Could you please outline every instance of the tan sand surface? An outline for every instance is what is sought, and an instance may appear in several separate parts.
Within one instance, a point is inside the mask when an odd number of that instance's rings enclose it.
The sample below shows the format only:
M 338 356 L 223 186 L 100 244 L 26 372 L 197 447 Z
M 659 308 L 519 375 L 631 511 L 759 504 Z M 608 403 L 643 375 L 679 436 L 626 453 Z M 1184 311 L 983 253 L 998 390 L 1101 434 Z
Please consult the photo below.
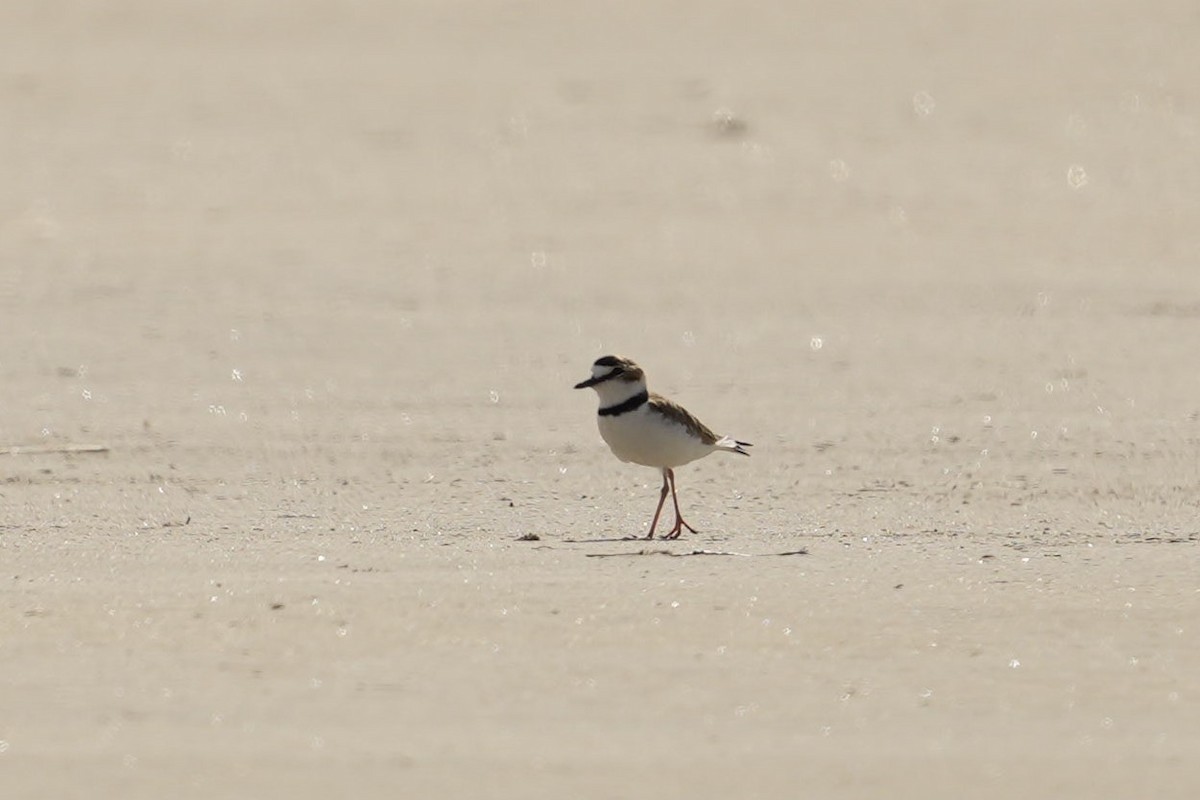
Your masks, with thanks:
M 0 5 L 0 447 L 0 798 L 652 797 L 1197 798 L 1200 790 L 1200 18 L 1195 2 L 663 3 L 74 0 Z M 683 506 L 702 533 L 671 544 L 620 541 L 646 528 L 659 477 L 614 460 L 596 434 L 593 394 L 570 389 L 606 351 L 637 357 L 657 390 L 678 398 L 717 430 L 755 442 L 754 458 L 716 456 L 678 471 Z

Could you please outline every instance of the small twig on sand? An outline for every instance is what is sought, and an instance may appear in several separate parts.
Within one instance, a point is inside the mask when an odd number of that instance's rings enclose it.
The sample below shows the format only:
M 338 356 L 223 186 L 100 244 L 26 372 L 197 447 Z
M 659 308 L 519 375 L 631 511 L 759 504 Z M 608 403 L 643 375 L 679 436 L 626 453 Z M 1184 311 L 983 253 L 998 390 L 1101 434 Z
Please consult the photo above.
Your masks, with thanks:
M 17 445 L 0 447 L 0 455 L 24 455 L 57 454 L 102 453 L 107 453 L 109 449 L 108 445 L 92 444 L 63 444 L 61 445 Z
M 640 556 L 651 555 L 663 555 L 673 557 L 702 556 L 758 557 L 804 555 L 808 554 L 807 548 L 803 548 L 798 550 L 774 553 L 760 553 L 754 554 L 712 550 L 693 550 L 689 552 L 676 552 L 664 549 L 642 549 L 634 552 L 616 553 L 589 553 L 585 556 L 598 558 L 609 557 Z

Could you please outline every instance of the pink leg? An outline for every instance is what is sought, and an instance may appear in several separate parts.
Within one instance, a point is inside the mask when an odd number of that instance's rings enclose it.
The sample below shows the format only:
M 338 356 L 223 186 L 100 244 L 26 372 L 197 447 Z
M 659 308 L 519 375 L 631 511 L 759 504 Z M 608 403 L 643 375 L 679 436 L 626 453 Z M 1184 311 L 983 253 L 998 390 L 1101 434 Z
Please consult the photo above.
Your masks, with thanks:
M 676 519 L 672 530 L 662 538 L 669 539 L 675 539 L 679 537 L 683 527 L 693 533 L 697 531 L 689 525 L 682 517 L 679 508 L 675 486 L 673 470 L 665 469 L 665 478 L 669 480 L 671 493 L 674 505 L 676 515 Z
M 668 492 L 668 483 L 667 476 L 670 470 L 663 470 L 663 483 L 658 504 L 648 533 L 645 539 L 653 539 L 656 526 Z

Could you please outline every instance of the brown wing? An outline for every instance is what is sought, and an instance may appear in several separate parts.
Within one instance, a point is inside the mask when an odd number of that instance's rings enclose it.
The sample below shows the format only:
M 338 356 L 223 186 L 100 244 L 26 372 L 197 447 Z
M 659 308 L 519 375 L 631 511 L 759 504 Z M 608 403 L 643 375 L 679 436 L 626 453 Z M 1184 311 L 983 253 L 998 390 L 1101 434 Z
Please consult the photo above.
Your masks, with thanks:
M 711 430 L 680 405 L 656 393 L 650 393 L 648 402 L 651 409 L 681 425 L 707 445 L 714 445 L 720 437 L 716 436 Z

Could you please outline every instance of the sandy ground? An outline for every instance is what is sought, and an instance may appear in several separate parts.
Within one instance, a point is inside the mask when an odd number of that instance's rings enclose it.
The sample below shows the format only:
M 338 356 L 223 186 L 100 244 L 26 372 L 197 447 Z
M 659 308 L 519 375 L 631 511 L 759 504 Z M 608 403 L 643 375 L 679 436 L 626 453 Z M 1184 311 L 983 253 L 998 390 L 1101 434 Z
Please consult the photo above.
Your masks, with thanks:
M 0 6 L 0 446 L 34 448 L 0 457 L 0 792 L 5 798 L 326 797 L 1196 797 L 1200 791 L 1200 372 L 1200 18 L 1193 3 L 799 4 L 422 2 L 79 2 Z M 613 460 L 594 430 L 594 395 L 569 389 L 605 351 L 637 357 L 653 381 L 719 430 L 756 442 L 753 459 L 716 456 L 679 471 L 682 502 L 701 534 L 650 549 L 744 554 L 671 557 L 619 539 L 643 531 L 657 496 L 657 475 Z

